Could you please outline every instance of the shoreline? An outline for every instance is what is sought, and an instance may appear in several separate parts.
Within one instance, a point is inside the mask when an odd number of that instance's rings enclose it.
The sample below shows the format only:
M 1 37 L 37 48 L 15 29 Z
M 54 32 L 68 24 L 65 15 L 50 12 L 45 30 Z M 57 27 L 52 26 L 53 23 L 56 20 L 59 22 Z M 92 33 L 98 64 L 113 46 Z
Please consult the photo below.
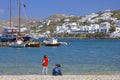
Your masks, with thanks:
M 103 74 L 99 75 L 93 74 L 95 75 L 65 75 L 59 76 L 45 75 L 0 75 L 0 80 L 120 80 L 120 74 L 115 74 L 105 75 Z
M 116 40 L 120 40 L 120 38 L 86 38 L 74 37 L 63 37 L 65 38 L 59 37 L 62 39 L 97 39 L 95 40 L 100 39 L 105 39 Z

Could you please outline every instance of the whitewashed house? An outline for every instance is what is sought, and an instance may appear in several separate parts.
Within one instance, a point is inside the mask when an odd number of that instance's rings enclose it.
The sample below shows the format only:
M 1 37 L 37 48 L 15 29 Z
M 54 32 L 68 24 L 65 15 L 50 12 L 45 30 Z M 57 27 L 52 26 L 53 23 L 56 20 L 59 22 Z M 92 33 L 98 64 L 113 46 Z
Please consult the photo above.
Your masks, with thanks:
M 108 33 L 110 28 L 110 23 L 108 22 L 104 22 L 100 24 L 100 32 L 104 33 Z
M 113 13 L 109 12 L 106 12 L 102 14 L 101 17 L 102 17 L 106 20 L 110 20 L 111 16 Z
M 68 27 L 66 27 L 66 25 L 63 24 L 62 26 L 58 26 L 56 27 L 56 31 L 53 32 L 57 34 L 60 33 L 66 33 L 67 29 L 68 31 Z
M 77 21 L 79 22 L 84 22 L 88 19 L 86 17 L 82 17 L 82 18 Z
M 116 31 L 114 31 L 113 34 L 112 32 L 110 36 L 111 38 L 115 38 L 119 37 L 120 39 L 120 27 L 116 27 Z
M 49 21 L 45 24 L 48 26 L 51 22 L 51 20 L 47 20 Z
M 69 22 L 71 20 L 69 19 L 64 19 L 65 22 Z
M 91 30 L 89 30 L 89 34 L 90 33 L 100 32 L 100 26 L 97 24 L 91 24 L 90 26 Z
M 118 27 L 120 27 L 120 20 L 116 20 L 115 25 Z
M 112 32 L 110 36 L 114 38 L 116 37 L 120 37 L 120 27 L 116 27 L 116 29 L 113 33 Z

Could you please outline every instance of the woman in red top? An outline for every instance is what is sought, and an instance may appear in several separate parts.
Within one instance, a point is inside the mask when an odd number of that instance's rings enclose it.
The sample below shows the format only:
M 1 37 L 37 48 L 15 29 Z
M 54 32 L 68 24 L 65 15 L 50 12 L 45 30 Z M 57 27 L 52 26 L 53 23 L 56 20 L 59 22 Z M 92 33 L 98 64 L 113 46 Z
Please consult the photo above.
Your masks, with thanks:
M 43 75 L 47 75 L 48 71 L 48 64 L 49 60 L 47 56 L 45 54 L 44 57 L 42 61 L 42 67 L 43 65 L 42 73 Z

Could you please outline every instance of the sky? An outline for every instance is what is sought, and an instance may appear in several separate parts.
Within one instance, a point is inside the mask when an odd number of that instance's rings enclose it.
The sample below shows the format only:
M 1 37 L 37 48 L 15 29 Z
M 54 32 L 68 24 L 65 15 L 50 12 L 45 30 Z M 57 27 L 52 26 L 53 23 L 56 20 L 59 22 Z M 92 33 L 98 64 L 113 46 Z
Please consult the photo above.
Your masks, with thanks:
M 89 15 L 88 14 L 94 13 L 105 10 L 116 10 L 120 9 L 120 0 L 21 0 L 22 4 L 22 8 L 21 13 L 23 17 L 32 18 L 46 18 L 52 15 L 57 14 L 76 15 L 77 16 Z M 0 0 L 0 20 L 9 19 L 9 18 L 10 0 Z M 12 0 L 12 16 L 13 18 L 18 16 L 18 0 Z M 23 7 L 23 4 L 27 5 L 25 6 L 27 7 Z

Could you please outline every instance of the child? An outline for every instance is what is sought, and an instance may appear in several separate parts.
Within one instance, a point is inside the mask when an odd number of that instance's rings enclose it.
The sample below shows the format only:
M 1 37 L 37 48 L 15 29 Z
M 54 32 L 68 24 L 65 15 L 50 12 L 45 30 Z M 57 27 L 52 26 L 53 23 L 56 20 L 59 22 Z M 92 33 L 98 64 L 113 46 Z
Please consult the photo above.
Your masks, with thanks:
M 62 75 L 61 68 L 60 70 L 61 65 L 59 64 L 57 64 L 56 63 L 55 68 L 53 68 L 52 76 L 53 74 L 53 76 Z

